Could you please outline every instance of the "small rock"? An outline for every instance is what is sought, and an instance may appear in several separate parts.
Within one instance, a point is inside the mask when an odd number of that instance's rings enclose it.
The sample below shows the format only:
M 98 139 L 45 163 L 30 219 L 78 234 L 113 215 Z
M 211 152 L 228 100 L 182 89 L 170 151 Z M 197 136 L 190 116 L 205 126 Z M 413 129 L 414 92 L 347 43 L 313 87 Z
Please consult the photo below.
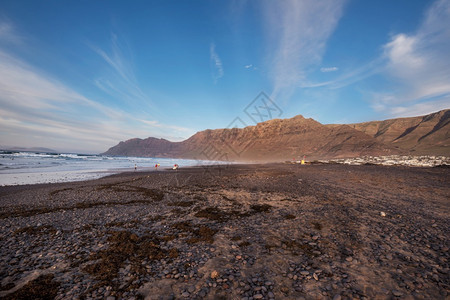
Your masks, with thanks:
M 386 213 L 382 211 L 381 210 L 380 215 L 381 217 L 385 217 L 386 215 Z
M 219 274 L 215 269 L 213 272 L 212 270 L 210 277 L 213 279 L 217 278 L 219 275 Z
M 397 297 L 399 297 L 403 296 L 403 293 L 397 290 L 392 290 L 392 294 Z
M 318 276 L 315 272 L 313 275 L 313 277 L 317 282 L 319 280 Z
M 183 292 L 182 295 L 182 297 L 187 298 L 191 295 L 190 294 L 189 292 Z
M 261 294 L 257 294 L 253 296 L 253 299 L 263 299 L 263 295 Z
M 333 297 L 333 300 L 341 300 L 341 295 L 337 294 Z

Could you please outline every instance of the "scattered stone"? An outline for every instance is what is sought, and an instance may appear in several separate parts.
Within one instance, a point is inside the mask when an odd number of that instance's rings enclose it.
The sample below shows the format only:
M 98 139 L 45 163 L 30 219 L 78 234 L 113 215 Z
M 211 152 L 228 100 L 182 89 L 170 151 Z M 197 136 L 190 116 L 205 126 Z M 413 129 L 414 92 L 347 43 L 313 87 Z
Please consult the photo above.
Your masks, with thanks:
M 217 278 L 219 275 L 219 274 L 215 269 L 213 272 L 212 270 L 210 277 L 213 279 Z

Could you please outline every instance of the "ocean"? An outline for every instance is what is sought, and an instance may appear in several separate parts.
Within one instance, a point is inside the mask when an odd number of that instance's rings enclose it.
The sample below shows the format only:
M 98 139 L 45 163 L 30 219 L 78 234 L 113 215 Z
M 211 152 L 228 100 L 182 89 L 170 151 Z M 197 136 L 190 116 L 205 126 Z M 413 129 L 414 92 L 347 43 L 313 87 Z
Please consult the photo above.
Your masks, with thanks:
M 160 164 L 159 169 L 171 168 L 177 163 L 180 167 L 195 166 L 217 164 L 222 162 L 183 159 L 160 158 L 126 157 L 116 157 L 97 155 L 78 154 L 68 153 L 42 153 L 0 150 L 0 186 L 63 182 L 88 180 L 103 177 L 109 175 L 127 171 L 134 171 L 136 166 L 138 171 L 150 171 L 155 170 L 155 164 Z

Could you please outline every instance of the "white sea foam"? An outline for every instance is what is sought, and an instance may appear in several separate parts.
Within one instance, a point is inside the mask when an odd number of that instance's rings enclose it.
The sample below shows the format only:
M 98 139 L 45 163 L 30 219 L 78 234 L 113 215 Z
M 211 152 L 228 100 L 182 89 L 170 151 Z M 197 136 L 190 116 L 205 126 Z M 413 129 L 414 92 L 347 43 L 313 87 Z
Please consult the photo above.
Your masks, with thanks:
M 177 164 L 181 167 L 214 164 L 220 164 L 221 162 L 164 158 L 122 157 L 116 157 L 67 153 L 42 153 L 26 152 L 0 151 L 0 186 L 60 182 L 79 181 L 99 178 L 108 175 L 125 171 L 133 171 L 136 165 L 138 171 L 149 171 L 155 169 L 155 164 L 160 164 L 160 168 L 167 168 Z

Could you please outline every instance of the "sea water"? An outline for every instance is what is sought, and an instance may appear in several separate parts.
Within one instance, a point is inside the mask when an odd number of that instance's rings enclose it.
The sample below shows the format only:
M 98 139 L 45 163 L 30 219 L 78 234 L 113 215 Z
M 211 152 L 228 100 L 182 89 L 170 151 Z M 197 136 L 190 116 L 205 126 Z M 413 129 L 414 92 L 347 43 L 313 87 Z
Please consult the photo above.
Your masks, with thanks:
M 181 167 L 220 164 L 220 162 L 181 159 L 161 158 L 125 157 L 114 157 L 110 156 L 64 153 L 45 153 L 10 151 L 6 151 L 0 150 L 0 186 L 13 185 L 78 181 L 94 179 L 126 171 L 135 171 L 135 166 L 137 171 L 148 171 L 155 170 L 155 165 L 159 164 L 159 169 L 172 168 L 176 163 Z

